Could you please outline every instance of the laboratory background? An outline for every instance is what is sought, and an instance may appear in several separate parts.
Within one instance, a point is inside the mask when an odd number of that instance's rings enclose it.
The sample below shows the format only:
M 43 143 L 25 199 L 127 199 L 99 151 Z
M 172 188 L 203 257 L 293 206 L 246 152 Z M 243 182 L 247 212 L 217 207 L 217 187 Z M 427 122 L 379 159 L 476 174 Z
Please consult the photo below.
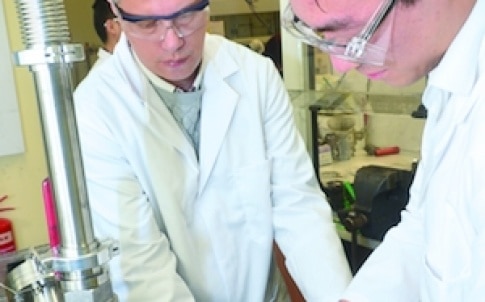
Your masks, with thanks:
M 293 103 L 295 120 L 312 158 L 317 175 L 335 213 L 336 226 L 342 239 L 348 246 L 347 252 L 353 269 L 357 269 L 364 256 L 377 246 L 387 228 L 398 221 L 396 215 L 406 202 L 407 189 L 419 160 L 420 144 L 426 113 L 420 102 L 426 78 L 407 88 L 395 88 L 369 80 L 353 71 L 343 75 L 333 71 L 327 55 L 300 43 L 280 28 L 280 16 L 288 0 L 210 0 L 211 22 L 208 31 L 223 35 L 264 55 L 269 55 L 268 41 L 275 37 L 280 38 L 281 62 L 275 62 L 278 66 Z M 0 81 L 1 89 L 0 118 L 0 218 L 9 221 L 9 226 L 0 225 L 0 252 L 7 251 L 3 248 L 21 250 L 46 244 L 49 238 L 41 184 L 48 174 L 45 149 L 33 76 L 28 67 L 15 65 L 12 54 L 25 48 L 19 25 L 15 1 L 1 1 L 0 6 Z M 85 52 L 86 60 L 74 63 L 73 76 L 74 87 L 85 76 L 96 59 L 96 53 L 100 43 L 92 25 L 91 1 L 63 0 L 72 42 L 81 44 Z M 5 242 L 4 233 L 12 231 L 12 239 Z M 356 208 L 351 206 L 356 201 L 360 201 Z

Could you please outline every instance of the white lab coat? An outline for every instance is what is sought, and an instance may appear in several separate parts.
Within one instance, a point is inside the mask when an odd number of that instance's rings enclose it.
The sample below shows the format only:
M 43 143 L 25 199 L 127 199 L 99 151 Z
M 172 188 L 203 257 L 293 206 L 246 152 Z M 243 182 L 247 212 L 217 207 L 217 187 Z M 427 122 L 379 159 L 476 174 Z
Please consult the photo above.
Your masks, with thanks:
M 348 266 L 332 221 L 330 209 L 318 187 L 310 161 L 301 138 L 295 127 L 288 95 L 272 62 L 244 47 L 217 36 L 207 35 L 203 55 L 207 63 L 202 82 L 203 95 L 201 112 L 199 161 L 192 146 L 135 63 L 125 38 L 121 38 L 112 58 L 96 69 L 81 83 L 74 96 L 95 233 L 98 238 L 109 237 L 120 241 L 122 254 L 111 261 L 111 275 L 115 291 L 123 301 L 263 301 L 268 275 L 273 236 L 287 258 L 286 265 L 308 301 L 335 301 L 350 279 Z M 165 228 L 159 232 L 149 199 L 157 201 Z
M 388 233 L 381 244 L 360 270 L 345 293 L 345 298 L 353 302 L 468 302 L 485 300 L 485 143 L 485 24 L 483 20 L 485 9 L 485 0 L 478 0 L 473 12 L 436 69 L 431 72 L 428 81 L 428 86 L 424 93 L 423 102 L 428 109 L 428 117 L 423 135 L 422 156 L 411 191 L 411 197 L 407 208 L 402 215 L 402 222 Z
M 91 68 L 94 68 L 100 66 L 104 61 L 113 55 L 102 47 L 99 47 L 97 54 L 97 59 L 94 63 Z

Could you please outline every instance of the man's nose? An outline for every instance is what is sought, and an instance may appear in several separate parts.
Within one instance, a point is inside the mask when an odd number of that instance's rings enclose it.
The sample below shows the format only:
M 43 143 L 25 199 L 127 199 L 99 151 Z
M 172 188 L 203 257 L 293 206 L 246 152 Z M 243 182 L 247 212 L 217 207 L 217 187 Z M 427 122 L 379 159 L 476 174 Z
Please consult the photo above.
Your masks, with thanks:
M 176 50 L 180 48 L 184 43 L 184 39 L 179 33 L 177 29 L 172 25 L 165 28 L 165 31 L 163 35 L 160 39 L 160 41 L 162 44 L 164 49 L 169 50 Z
M 330 55 L 330 59 L 333 67 L 335 71 L 342 74 L 347 72 L 353 69 L 356 69 L 360 64 L 334 56 Z

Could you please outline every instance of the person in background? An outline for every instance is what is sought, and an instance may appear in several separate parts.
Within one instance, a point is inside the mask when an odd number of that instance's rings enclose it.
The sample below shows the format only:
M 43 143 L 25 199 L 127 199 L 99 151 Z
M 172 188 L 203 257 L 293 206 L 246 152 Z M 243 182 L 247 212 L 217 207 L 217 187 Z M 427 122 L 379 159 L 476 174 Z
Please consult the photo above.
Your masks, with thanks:
M 331 209 L 319 187 L 304 143 L 295 126 L 289 95 L 272 61 L 243 46 L 216 35 L 206 33 L 209 17 L 209 0 L 122 0 L 112 2 L 112 8 L 124 31 L 111 58 L 90 73 L 80 84 L 74 94 L 79 134 L 94 229 L 97 238 L 111 238 L 119 242 L 120 254 L 110 261 L 111 280 L 115 291 L 121 301 L 275 301 L 277 289 L 273 282 L 272 243 L 276 242 L 286 258 L 286 267 L 308 301 L 336 301 L 350 280 L 351 275 L 342 245 L 334 226 Z
M 264 51 L 265 47 L 263 42 L 259 39 L 253 39 L 249 42 L 248 47 L 259 54 L 262 54 Z
M 93 14 L 93 22 L 95 30 L 98 36 L 102 43 L 102 46 L 98 50 L 97 55 L 97 59 L 92 67 L 96 66 L 102 62 L 112 54 L 115 46 L 120 38 L 121 32 L 121 27 L 118 21 L 112 11 L 109 2 L 106 0 L 95 0 L 92 6 Z
M 276 33 L 278 34 L 273 35 L 266 43 L 262 54 L 272 59 L 281 76 L 283 76 L 283 64 L 282 60 L 281 41 L 281 37 L 280 33 Z
M 398 86 L 410 84 L 428 74 L 427 85 L 423 95 L 423 103 L 429 112 L 423 134 L 420 163 L 410 192 L 411 196 L 400 223 L 389 231 L 383 241 L 361 268 L 344 294 L 342 301 L 362 302 L 398 301 L 424 301 L 454 302 L 483 301 L 485 291 L 485 221 L 482 216 L 485 211 L 485 161 L 482 135 L 485 129 L 485 0 L 369 0 L 364 2 L 356 0 L 291 0 L 285 12 L 284 24 L 289 31 L 307 43 L 329 53 L 335 69 L 341 72 L 354 68 L 373 80 L 379 80 Z

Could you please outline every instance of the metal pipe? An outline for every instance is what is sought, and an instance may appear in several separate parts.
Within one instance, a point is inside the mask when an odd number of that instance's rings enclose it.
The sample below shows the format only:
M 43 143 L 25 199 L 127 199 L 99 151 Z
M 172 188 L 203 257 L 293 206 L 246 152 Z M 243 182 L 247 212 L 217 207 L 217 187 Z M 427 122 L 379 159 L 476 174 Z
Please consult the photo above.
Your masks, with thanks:
M 62 2 L 53 0 L 47 1 L 31 1 L 19 0 L 18 5 L 18 11 L 22 19 L 22 30 L 23 38 L 28 50 L 17 53 L 17 60 L 20 65 L 30 65 L 34 76 L 48 163 L 56 204 L 61 242 L 60 253 L 69 256 L 78 256 L 90 251 L 96 246 L 89 210 L 87 194 L 82 167 L 81 157 L 73 105 L 72 62 L 84 60 L 84 52 L 81 46 L 66 44 L 69 40 L 67 21 L 62 11 L 64 7 Z
M 93 232 L 82 166 L 80 149 L 74 113 L 70 80 L 70 65 L 63 63 L 46 65 L 36 65 L 32 67 L 36 84 L 44 136 L 50 171 L 57 211 L 60 240 L 60 253 L 69 257 L 81 255 L 91 251 L 97 247 Z
M 60 245 L 53 257 L 38 260 L 44 264 L 39 266 L 43 272 L 48 268 L 54 270 L 63 290 L 65 300 L 80 301 L 112 301 L 116 299 L 112 292 L 106 267 L 108 262 L 117 250 L 111 241 L 100 243 L 94 236 L 87 192 L 84 176 L 73 101 L 73 83 L 72 79 L 73 63 L 84 61 L 84 47 L 79 44 L 69 44 L 70 37 L 63 2 L 59 0 L 17 0 L 17 11 L 21 22 L 22 38 L 28 49 L 15 53 L 16 65 L 27 66 L 33 72 L 50 177 L 51 181 L 60 238 Z

